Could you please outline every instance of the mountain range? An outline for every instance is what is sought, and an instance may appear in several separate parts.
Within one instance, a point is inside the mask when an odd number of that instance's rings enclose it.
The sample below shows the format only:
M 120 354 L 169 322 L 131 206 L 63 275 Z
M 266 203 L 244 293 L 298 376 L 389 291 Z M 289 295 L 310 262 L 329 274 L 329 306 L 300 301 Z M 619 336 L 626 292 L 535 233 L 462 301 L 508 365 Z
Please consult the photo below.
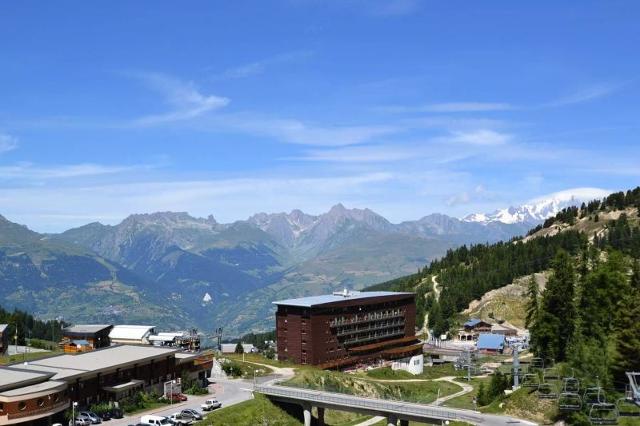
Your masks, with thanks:
M 327 292 L 345 287 L 357 289 L 414 272 L 452 248 L 463 244 L 504 240 L 519 235 L 566 205 L 564 200 L 540 207 L 524 206 L 506 210 L 510 219 L 501 213 L 458 219 L 441 214 L 432 214 L 417 220 L 394 224 L 369 209 L 348 209 L 339 203 L 321 215 L 310 215 L 298 210 L 287 213 L 258 213 L 245 220 L 221 225 L 213 217 L 195 218 L 186 213 L 164 212 L 131 215 L 116 225 L 92 223 L 57 234 L 40 234 L 0 217 L 0 295 L 5 306 L 28 309 L 45 318 L 63 316 L 67 321 L 114 322 L 148 322 L 166 327 L 184 327 L 194 325 L 205 331 L 224 326 L 227 334 L 236 335 L 249 330 L 264 330 L 272 327 L 268 320 L 273 311 L 271 302 L 278 299 Z

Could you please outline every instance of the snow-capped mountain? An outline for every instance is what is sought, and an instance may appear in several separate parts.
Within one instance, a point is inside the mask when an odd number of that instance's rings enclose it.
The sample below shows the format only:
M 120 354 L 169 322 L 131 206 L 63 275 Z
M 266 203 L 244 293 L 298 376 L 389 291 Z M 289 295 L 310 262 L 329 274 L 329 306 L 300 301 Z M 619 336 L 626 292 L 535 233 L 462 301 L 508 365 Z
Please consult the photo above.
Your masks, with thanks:
M 498 222 L 508 224 L 524 223 L 534 225 L 554 216 L 563 209 L 570 206 L 575 206 L 593 199 L 605 197 L 610 191 L 603 190 L 598 188 L 577 188 L 551 194 L 547 196 L 534 199 L 527 203 L 517 207 L 512 206 L 504 209 L 497 210 L 492 213 L 485 214 L 481 213 L 476 213 L 466 216 L 462 220 L 466 222 L 472 222 L 484 224 L 494 223 Z

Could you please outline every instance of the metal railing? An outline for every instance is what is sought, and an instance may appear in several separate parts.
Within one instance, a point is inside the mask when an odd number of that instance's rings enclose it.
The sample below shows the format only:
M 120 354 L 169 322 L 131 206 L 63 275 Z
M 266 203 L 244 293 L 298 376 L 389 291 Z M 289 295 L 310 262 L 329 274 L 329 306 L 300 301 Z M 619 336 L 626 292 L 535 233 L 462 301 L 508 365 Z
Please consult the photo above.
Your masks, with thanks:
M 254 391 L 267 395 L 300 400 L 307 402 L 342 406 L 347 410 L 354 407 L 365 410 L 369 410 L 374 414 L 383 412 L 391 414 L 412 416 L 427 419 L 450 420 L 467 420 L 476 423 L 481 422 L 482 418 L 460 410 L 433 407 L 414 403 L 389 401 L 381 399 L 363 397 L 320 391 L 302 389 L 271 385 L 257 385 Z
M 382 338 L 399 335 L 404 335 L 406 331 L 402 330 L 397 331 L 388 333 L 382 333 L 374 335 L 369 335 L 365 337 L 348 339 L 347 339 L 339 343 L 346 344 L 361 343 Z
M 343 325 L 349 325 L 362 323 L 385 319 L 401 317 L 405 316 L 404 315 L 404 311 L 396 311 L 388 314 L 380 313 L 374 313 L 366 314 L 362 316 L 358 317 L 358 316 L 349 318 L 339 319 L 337 318 L 331 321 L 330 322 L 330 327 L 335 327 Z
M 377 330 L 386 329 L 386 328 L 404 326 L 404 319 L 399 321 L 395 321 L 391 324 L 380 324 L 376 326 L 369 326 L 366 328 L 359 328 L 344 330 L 338 330 L 336 334 L 338 336 L 342 336 L 357 333 Z

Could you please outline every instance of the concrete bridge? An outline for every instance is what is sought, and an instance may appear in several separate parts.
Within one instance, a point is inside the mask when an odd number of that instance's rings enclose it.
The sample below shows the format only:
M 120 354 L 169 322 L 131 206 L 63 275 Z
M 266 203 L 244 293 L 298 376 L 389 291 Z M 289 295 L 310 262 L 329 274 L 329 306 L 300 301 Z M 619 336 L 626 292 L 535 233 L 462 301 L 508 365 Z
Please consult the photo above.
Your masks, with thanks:
M 263 394 L 273 400 L 278 401 L 297 404 L 302 406 L 305 426 L 311 426 L 312 416 L 312 407 L 317 407 L 319 425 L 324 425 L 324 410 L 329 409 L 353 412 L 369 415 L 386 417 L 389 426 L 407 426 L 409 421 L 425 423 L 440 424 L 446 421 L 462 421 L 474 424 L 493 426 L 518 425 L 536 425 L 534 423 L 506 416 L 490 415 L 468 410 L 454 409 L 407 402 L 360 397 L 351 395 L 268 384 L 255 386 L 255 392 Z

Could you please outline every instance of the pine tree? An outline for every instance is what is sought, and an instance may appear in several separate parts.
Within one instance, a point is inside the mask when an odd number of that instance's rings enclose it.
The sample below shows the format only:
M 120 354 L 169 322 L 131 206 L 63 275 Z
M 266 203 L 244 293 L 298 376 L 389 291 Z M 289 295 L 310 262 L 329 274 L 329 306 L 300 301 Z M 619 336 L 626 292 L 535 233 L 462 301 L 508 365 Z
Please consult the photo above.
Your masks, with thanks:
M 487 391 L 485 389 L 484 382 L 481 382 L 478 388 L 477 397 L 477 403 L 479 406 L 483 406 L 487 405 L 491 403 L 491 400 L 489 399 Z
M 640 260 L 635 260 L 633 261 L 632 270 L 632 274 L 630 282 L 630 284 L 633 289 L 640 290 Z
M 618 309 L 616 344 L 617 354 L 615 359 L 614 370 L 618 379 L 626 382 L 625 372 L 630 371 L 640 371 L 640 320 L 640 289 L 634 288 L 626 294 L 622 296 Z
M 243 354 L 244 352 L 244 348 L 241 342 L 238 342 L 235 348 L 235 351 L 233 351 L 237 354 Z
M 536 317 L 538 313 L 539 305 L 538 295 L 539 291 L 534 275 L 532 275 L 528 285 L 527 293 L 528 299 L 526 309 L 525 328 L 529 328 L 535 321 Z
M 565 250 L 560 250 L 553 261 L 553 271 L 542 297 L 540 310 L 532 331 L 532 346 L 537 356 L 558 361 L 565 361 L 567 353 L 567 348 L 574 334 L 576 317 L 576 311 L 574 299 L 575 285 L 575 272 L 571 256 Z

